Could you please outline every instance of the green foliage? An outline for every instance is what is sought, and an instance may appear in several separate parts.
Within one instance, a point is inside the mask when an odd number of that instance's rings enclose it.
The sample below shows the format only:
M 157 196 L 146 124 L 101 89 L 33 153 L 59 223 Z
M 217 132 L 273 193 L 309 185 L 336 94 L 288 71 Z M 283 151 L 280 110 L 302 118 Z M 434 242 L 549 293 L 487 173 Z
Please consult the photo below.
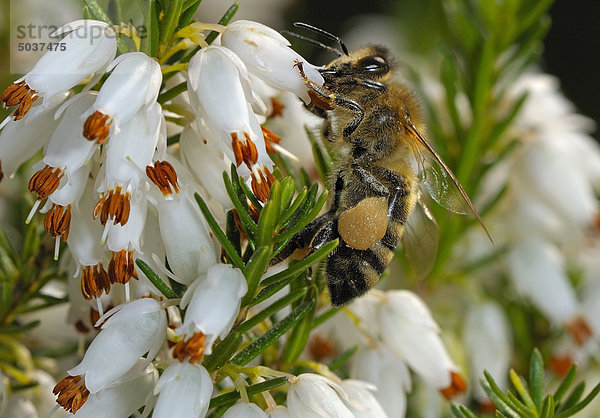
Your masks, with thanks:
M 529 378 L 527 382 L 513 370 L 510 371 L 510 379 L 516 393 L 510 390 L 502 391 L 489 373 L 484 372 L 484 378 L 479 382 L 497 409 L 496 417 L 531 418 L 564 418 L 573 416 L 587 406 L 600 392 L 600 382 L 582 399 L 586 384 L 582 382 L 571 389 L 574 381 L 577 369 L 575 365 L 571 367 L 554 392 L 546 392 L 546 388 L 550 385 L 545 381 L 543 360 L 539 351 L 535 348 L 530 361 Z M 452 412 L 456 418 L 471 418 L 477 416 L 464 405 L 452 405 Z

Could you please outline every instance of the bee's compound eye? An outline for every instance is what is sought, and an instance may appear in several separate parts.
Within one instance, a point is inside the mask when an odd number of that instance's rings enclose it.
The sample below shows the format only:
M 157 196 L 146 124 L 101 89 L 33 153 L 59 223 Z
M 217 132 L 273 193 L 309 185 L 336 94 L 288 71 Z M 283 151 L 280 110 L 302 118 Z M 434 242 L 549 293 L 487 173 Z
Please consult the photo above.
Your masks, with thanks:
M 385 59 L 379 56 L 371 56 L 363 58 L 359 61 L 359 65 L 366 71 L 371 72 L 383 72 L 387 71 L 388 65 Z

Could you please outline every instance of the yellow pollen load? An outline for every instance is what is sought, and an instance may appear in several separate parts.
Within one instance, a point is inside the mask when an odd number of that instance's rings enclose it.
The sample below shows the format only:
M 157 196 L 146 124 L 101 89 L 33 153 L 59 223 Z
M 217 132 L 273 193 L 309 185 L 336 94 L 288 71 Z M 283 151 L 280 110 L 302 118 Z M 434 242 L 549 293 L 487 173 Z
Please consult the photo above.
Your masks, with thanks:
M 38 98 L 37 91 L 33 90 L 23 81 L 18 83 L 14 83 L 5 90 L 0 97 L 0 102 L 4 103 L 5 107 L 18 106 L 13 115 L 15 121 L 22 119 L 28 112 L 31 108 L 33 104 Z
M 146 175 L 159 189 L 165 197 L 179 192 L 180 188 L 178 184 L 178 176 L 173 166 L 167 161 L 156 161 L 153 166 L 146 166 Z
M 84 124 L 83 136 L 90 141 L 94 141 L 98 144 L 102 144 L 107 140 L 110 133 L 110 128 L 112 124 L 112 120 L 109 116 L 104 114 L 99 111 L 95 111 L 92 115 L 89 116 Z
M 359 250 L 366 250 L 382 239 L 386 232 L 388 224 L 387 209 L 388 211 L 388 203 L 386 197 L 370 197 L 362 200 L 356 206 L 341 213 L 338 223 L 338 231 L 343 240 L 352 248 Z

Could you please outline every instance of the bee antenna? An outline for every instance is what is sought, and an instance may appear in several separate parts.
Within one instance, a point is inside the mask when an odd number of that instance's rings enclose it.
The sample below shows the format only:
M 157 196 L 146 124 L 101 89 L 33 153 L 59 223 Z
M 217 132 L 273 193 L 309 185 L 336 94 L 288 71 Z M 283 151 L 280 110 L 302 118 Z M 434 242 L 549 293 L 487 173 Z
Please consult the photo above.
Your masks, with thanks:
M 321 35 L 325 37 L 338 43 L 340 46 L 344 55 L 348 56 L 349 54 L 347 47 L 339 37 L 317 27 L 301 22 L 294 22 L 294 26 L 306 29 Z
M 338 49 L 333 48 L 330 46 L 326 45 L 321 42 L 308 38 L 296 33 L 288 31 L 280 31 L 281 34 L 285 36 L 289 36 L 308 43 L 315 46 L 333 53 L 339 57 L 343 55 Z

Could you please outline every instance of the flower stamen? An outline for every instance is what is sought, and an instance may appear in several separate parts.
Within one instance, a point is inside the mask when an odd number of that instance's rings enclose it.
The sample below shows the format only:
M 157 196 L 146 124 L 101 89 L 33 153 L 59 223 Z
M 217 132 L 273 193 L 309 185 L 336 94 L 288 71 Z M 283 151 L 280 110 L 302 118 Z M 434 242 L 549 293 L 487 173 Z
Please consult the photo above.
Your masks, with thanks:
M 460 394 L 465 392 L 467 388 L 466 382 L 464 378 L 461 374 L 451 371 L 450 370 L 451 382 L 449 386 L 440 390 L 440 392 L 448 401 Z
M 89 116 L 84 124 L 83 136 L 90 141 L 96 141 L 97 144 L 101 144 L 105 142 L 109 135 L 110 131 L 110 127 L 112 123 L 110 116 L 104 114 L 99 111 L 95 111 L 92 115 Z
M 56 384 L 53 390 L 53 394 L 58 395 L 56 402 L 67 411 L 74 414 L 84 405 L 87 400 L 90 393 L 82 380 L 81 376 L 67 376 Z
M 133 251 L 128 251 L 124 249 L 117 252 L 113 252 L 108 269 L 108 277 L 111 284 L 119 283 L 124 284 L 128 283 L 133 278 L 138 279 L 137 270 L 136 272 L 133 255 Z
M 242 143 L 239 139 L 237 133 L 231 133 L 232 143 L 232 147 L 234 154 L 236 162 L 236 166 L 239 167 L 243 162 L 250 168 L 257 163 L 258 159 L 258 151 L 254 143 L 246 132 L 244 132 L 245 141 Z
M 176 344 L 173 353 L 173 357 L 182 362 L 187 358 L 189 359 L 189 363 L 194 364 L 200 362 L 204 353 L 206 336 L 201 332 L 196 332 L 189 339 L 185 340 L 185 336 L 180 342 Z
M 146 174 L 151 181 L 156 185 L 165 197 L 179 192 L 180 188 L 178 184 L 178 176 L 173 166 L 168 161 L 156 161 L 153 168 L 150 165 L 146 167 Z
M 59 237 L 61 237 L 64 243 L 67 240 L 70 228 L 71 214 L 71 205 L 64 206 L 53 204 L 52 208 L 46 213 L 44 224 L 46 230 L 55 240 Z
M 265 140 L 265 144 L 267 152 L 272 154 L 277 152 L 273 145 L 278 144 L 281 142 L 282 138 L 274 133 L 272 131 L 261 125 L 261 129 Z
M 578 345 L 582 345 L 589 340 L 593 333 L 592 330 L 586 320 L 580 316 L 578 316 L 568 323 L 566 324 L 566 328 L 573 337 Z
M 114 190 L 112 189 L 101 198 L 99 200 L 94 208 L 93 217 L 95 220 L 100 215 L 100 221 L 102 225 L 105 225 L 110 217 L 115 225 L 119 223 L 124 226 L 128 221 L 130 213 L 130 193 L 128 192 L 122 193 L 122 186 L 117 186 Z
M 257 177 L 255 173 L 251 173 L 252 180 L 251 181 L 251 185 L 253 192 L 258 199 L 262 202 L 266 202 L 269 198 L 271 186 L 276 180 L 272 173 L 265 167 L 262 171 L 258 170 L 259 177 Z
M 86 300 L 90 300 L 95 297 L 97 298 L 101 296 L 103 291 L 108 294 L 110 290 L 110 283 L 108 275 L 104 269 L 102 263 L 92 266 L 85 266 L 82 271 L 81 278 L 81 284 L 82 294 Z
M 269 116 L 268 117 L 269 119 L 277 117 L 281 117 L 283 114 L 283 110 L 285 109 L 285 105 L 280 101 L 277 99 L 273 97 L 271 97 L 272 110 Z
M 4 103 L 5 107 L 9 107 L 18 105 L 19 106 L 13 115 L 15 121 L 22 119 L 28 112 L 31 108 L 33 104 L 38 98 L 37 91 L 33 90 L 23 81 L 17 83 L 13 83 L 10 87 L 6 88 L 0 97 L 0 102 Z
M 36 172 L 31 178 L 28 185 L 29 190 L 38 194 L 37 200 L 44 200 L 57 189 L 64 174 L 61 168 L 54 168 L 48 165 L 47 164 L 44 168 Z

